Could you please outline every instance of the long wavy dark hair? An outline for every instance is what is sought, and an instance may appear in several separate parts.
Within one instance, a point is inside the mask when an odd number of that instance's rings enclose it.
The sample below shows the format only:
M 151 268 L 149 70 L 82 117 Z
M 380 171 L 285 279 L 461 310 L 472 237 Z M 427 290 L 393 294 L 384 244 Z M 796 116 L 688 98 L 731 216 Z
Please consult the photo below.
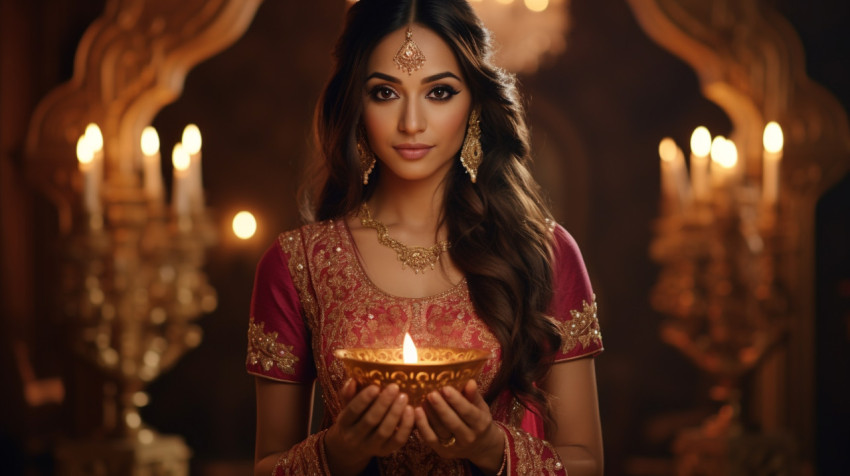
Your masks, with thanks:
M 306 218 L 311 221 L 342 217 L 354 212 L 370 196 L 380 178 L 380 166 L 375 169 L 367 186 L 363 185 L 355 143 L 361 113 L 367 61 L 374 47 L 388 34 L 415 21 L 437 33 L 453 50 L 472 95 L 472 106 L 480 109 L 483 155 L 476 184 L 472 184 L 458 160 L 445 179 L 445 195 L 441 223 L 447 227 L 451 260 L 465 275 L 475 310 L 499 340 L 502 354 L 501 368 L 485 398 L 491 403 L 506 387 L 528 408 L 542 416 L 548 429 L 553 422 L 545 394 L 533 383 L 543 377 L 560 342 L 556 328 L 546 316 L 552 297 L 552 272 L 550 214 L 528 169 L 530 160 L 529 135 L 514 76 L 492 65 L 490 35 L 465 0 L 361 0 L 350 7 L 345 26 L 333 52 L 336 64 L 316 109 L 315 138 L 322 159 L 315 162 L 311 175 L 315 182 L 301 205 Z

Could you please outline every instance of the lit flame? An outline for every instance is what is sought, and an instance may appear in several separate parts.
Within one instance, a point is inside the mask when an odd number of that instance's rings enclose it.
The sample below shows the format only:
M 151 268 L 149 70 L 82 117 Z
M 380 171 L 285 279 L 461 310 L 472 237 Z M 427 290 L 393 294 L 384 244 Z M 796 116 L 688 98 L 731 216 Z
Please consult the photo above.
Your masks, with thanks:
M 738 152 L 736 144 L 731 140 L 726 140 L 726 154 L 727 160 L 725 164 L 722 164 L 727 168 L 733 168 L 737 165 L 738 159 Z
M 670 162 L 674 161 L 677 154 L 677 147 L 674 141 L 670 137 L 666 137 L 659 143 L 659 152 L 660 158 L 666 162 Z
M 726 137 L 718 135 L 711 142 L 710 151 L 710 155 L 713 162 L 719 163 L 724 160 L 723 155 L 725 152 L 725 147 Z
M 766 151 L 773 153 L 779 152 L 783 149 L 784 138 L 782 130 L 779 124 L 772 121 L 767 124 L 764 130 L 763 137 L 763 144 Z
M 711 152 L 711 158 L 714 163 L 725 169 L 729 169 L 734 168 L 737 163 L 738 158 L 737 149 L 733 141 L 729 140 L 722 136 L 718 136 L 712 141 Z
M 98 152 L 103 149 L 103 142 L 104 144 L 103 136 L 101 130 L 97 124 L 93 123 L 89 123 L 85 130 L 85 135 L 92 149 L 93 153 Z
M 141 137 L 141 148 L 144 154 L 148 156 L 153 156 L 159 152 L 160 144 L 159 137 L 155 129 L 151 126 L 144 127 Z
M 403 345 L 403 361 L 405 364 L 412 363 L 418 363 L 418 355 L 416 347 L 413 342 L 409 334 L 410 333 L 405 333 Z
M 691 150 L 695 156 L 705 157 L 709 155 L 711 148 L 712 142 L 710 133 L 707 128 L 703 126 L 698 126 L 692 134 L 690 142 Z
M 188 124 L 184 130 L 181 139 L 183 146 L 188 154 L 192 155 L 196 154 L 201 150 L 202 142 L 201 134 L 198 127 L 194 124 Z
M 81 167 L 86 167 L 91 164 L 94 158 L 94 152 L 92 148 L 90 139 L 86 135 L 82 135 L 78 140 L 76 150 L 77 157 Z
M 172 156 L 172 163 L 175 169 L 179 171 L 184 171 L 188 169 L 190 165 L 191 160 L 189 155 L 184 148 L 180 142 L 174 146 Z

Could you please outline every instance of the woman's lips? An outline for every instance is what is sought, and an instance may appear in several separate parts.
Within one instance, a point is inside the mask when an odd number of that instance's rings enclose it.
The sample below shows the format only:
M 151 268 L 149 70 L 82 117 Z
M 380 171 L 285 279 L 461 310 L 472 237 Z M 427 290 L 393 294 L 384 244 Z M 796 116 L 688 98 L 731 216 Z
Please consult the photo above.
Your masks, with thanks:
M 402 144 L 393 147 L 395 148 L 401 157 L 410 160 L 420 159 L 426 155 L 426 154 L 434 147 L 422 144 Z

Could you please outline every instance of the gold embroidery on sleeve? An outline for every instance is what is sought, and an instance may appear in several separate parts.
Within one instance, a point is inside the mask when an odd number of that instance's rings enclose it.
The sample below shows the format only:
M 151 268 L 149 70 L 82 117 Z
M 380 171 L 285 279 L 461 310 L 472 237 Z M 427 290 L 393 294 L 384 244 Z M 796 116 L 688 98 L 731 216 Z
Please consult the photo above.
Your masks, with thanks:
M 509 474 L 529 475 L 555 475 L 563 471 L 563 465 L 559 459 L 555 450 L 548 442 L 533 437 L 526 433 L 515 428 L 508 428 L 503 426 L 503 430 L 512 432 L 513 446 L 513 450 L 516 456 L 516 472 L 509 471 Z M 547 449 L 549 450 L 549 457 L 544 457 Z
M 248 338 L 248 362 L 252 365 L 260 364 L 265 371 L 269 371 L 274 364 L 284 373 L 290 375 L 295 375 L 295 370 L 294 365 L 299 359 L 293 354 L 291 345 L 287 345 L 277 342 L 278 332 L 264 333 L 264 323 L 256 323 L 252 316 L 249 323 Z
M 310 288 L 310 281 L 309 272 L 307 268 L 307 258 L 298 229 L 279 235 L 279 242 L 284 252 L 288 254 L 288 263 L 289 271 L 304 311 L 306 321 L 313 331 L 314 329 L 318 315 L 318 308 L 312 292 Z
M 562 345 L 561 352 L 566 353 L 572 351 L 579 343 L 584 348 L 588 347 L 593 343 L 601 346 L 602 338 L 597 316 L 597 306 L 595 294 L 593 294 L 589 305 L 585 300 L 582 300 L 582 310 L 570 310 L 572 320 L 557 323 L 560 331 L 562 339 Z

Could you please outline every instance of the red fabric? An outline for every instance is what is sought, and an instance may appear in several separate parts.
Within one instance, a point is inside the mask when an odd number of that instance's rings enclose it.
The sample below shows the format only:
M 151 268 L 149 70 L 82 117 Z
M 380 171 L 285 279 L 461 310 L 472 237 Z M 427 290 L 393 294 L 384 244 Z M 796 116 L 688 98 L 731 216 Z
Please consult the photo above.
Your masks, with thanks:
M 317 375 L 310 347 L 310 333 L 303 318 L 303 309 L 288 268 L 288 258 L 277 241 L 266 250 L 257 267 L 250 310 L 251 317 L 263 325 L 263 329 L 265 333 L 277 332 L 277 340 L 293 347 L 292 352 L 298 359 L 295 365 L 295 374 L 288 374 L 275 367 L 265 371 L 260 364 L 247 364 L 247 371 L 252 374 L 283 381 L 302 383 L 312 382 Z

